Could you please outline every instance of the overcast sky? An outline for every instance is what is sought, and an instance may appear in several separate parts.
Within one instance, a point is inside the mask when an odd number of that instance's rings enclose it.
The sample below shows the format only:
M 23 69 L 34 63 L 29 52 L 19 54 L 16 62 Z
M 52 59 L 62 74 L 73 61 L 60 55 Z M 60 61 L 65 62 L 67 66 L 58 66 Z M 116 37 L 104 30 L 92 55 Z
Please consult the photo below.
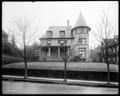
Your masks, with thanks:
M 80 12 L 81 12 L 86 22 L 91 29 L 90 33 L 91 33 L 94 29 L 95 32 L 95 27 L 100 21 L 102 10 L 105 10 L 110 18 L 116 32 L 117 34 L 118 32 L 118 2 L 116 1 L 80 1 L 72 2 L 74 1 L 65 2 L 61 2 L 55 1 L 57 2 L 33 2 L 35 3 L 29 2 L 2 2 L 2 27 L 7 33 L 8 29 L 8 28 L 13 21 L 14 18 L 22 17 L 26 16 L 36 22 L 36 23 L 39 28 L 39 32 L 36 34 L 40 37 L 45 33 L 49 26 L 66 26 L 67 24 L 67 20 L 71 21 L 70 22 L 70 25 L 73 27 L 77 19 Z M 98 44 L 94 37 L 90 34 L 90 41 L 89 43 L 90 47 L 93 47 L 97 45 L 95 44 Z M 38 36 L 35 41 L 39 42 Z

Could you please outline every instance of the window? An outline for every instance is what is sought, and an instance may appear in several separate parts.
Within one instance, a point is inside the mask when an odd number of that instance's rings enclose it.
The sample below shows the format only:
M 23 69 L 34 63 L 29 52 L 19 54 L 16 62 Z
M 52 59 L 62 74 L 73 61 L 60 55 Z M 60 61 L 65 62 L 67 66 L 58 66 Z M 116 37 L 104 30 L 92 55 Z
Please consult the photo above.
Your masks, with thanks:
M 79 38 L 79 43 L 82 44 L 86 44 L 86 38 Z
M 111 61 L 111 58 L 108 58 L 108 61 Z
M 78 35 L 80 32 L 81 34 L 81 29 L 79 27 L 77 30 Z
M 85 33 L 85 29 L 83 28 L 81 28 L 81 33 Z
M 110 55 L 111 53 L 111 49 L 109 47 L 108 52 Z
M 76 29 L 74 29 L 73 34 L 76 34 Z
M 81 57 L 85 57 L 86 55 L 86 49 L 84 48 L 79 48 L 79 54 Z
M 84 33 L 87 34 L 88 33 L 88 29 L 84 29 Z
M 117 44 L 117 46 L 117 54 L 119 49 L 118 46 Z
M 115 51 L 116 51 L 114 47 L 113 48 L 113 53 L 115 53 Z
M 60 40 L 58 40 L 58 43 L 60 43 Z
M 116 61 L 116 58 L 114 56 L 113 61 Z
M 52 31 L 49 31 L 47 32 L 48 38 L 52 38 Z
M 63 38 L 65 37 L 65 31 L 60 31 L 60 37 Z
M 86 32 L 87 34 L 89 31 L 89 29 L 87 29 Z

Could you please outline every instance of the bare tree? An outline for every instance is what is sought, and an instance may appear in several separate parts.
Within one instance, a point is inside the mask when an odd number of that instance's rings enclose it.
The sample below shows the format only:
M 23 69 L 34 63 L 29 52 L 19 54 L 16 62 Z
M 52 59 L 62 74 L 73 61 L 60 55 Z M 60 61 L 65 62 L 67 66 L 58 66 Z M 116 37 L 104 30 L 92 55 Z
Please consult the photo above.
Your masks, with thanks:
M 95 32 L 94 30 L 93 34 L 98 42 L 101 43 L 101 48 L 102 54 L 104 50 L 106 52 L 103 54 L 105 58 L 105 62 L 107 65 L 108 74 L 107 75 L 108 84 L 110 84 L 110 71 L 108 59 L 108 57 L 109 59 L 108 54 L 109 56 L 108 51 L 109 46 L 108 42 L 109 44 L 108 40 L 113 37 L 111 36 L 115 33 L 112 25 L 112 21 L 111 23 L 110 20 L 104 10 L 103 13 L 103 17 L 101 17 L 101 21 L 99 25 L 98 26 L 97 28 L 96 26 L 97 31 Z
M 63 60 L 64 64 L 64 82 L 67 82 L 67 66 L 71 61 L 71 59 L 75 56 L 75 52 L 77 51 L 74 50 L 75 48 L 78 44 L 74 45 L 71 45 L 70 48 L 69 53 L 66 54 L 67 50 L 66 48 L 67 48 L 66 44 L 67 45 L 67 39 L 66 38 L 62 39 L 64 40 L 64 43 L 65 45 L 62 46 L 64 50 L 63 49 L 63 53 L 60 54 Z
M 26 80 L 27 76 L 27 47 L 30 43 L 32 41 L 36 38 L 34 37 L 38 37 L 36 36 L 37 30 L 38 30 L 36 26 L 33 26 L 34 23 L 25 16 L 24 18 L 19 18 L 15 19 L 13 23 L 14 27 L 10 28 L 9 29 L 9 30 L 14 38 L 13 39 L 13 43 L 17 42 L 15 49 L 20 53 L 24 60 L 25 68 L 25 73 L 24 77 Z M 21 47 L 23 49 L 23 53 L 21 52 L 19 47 Z

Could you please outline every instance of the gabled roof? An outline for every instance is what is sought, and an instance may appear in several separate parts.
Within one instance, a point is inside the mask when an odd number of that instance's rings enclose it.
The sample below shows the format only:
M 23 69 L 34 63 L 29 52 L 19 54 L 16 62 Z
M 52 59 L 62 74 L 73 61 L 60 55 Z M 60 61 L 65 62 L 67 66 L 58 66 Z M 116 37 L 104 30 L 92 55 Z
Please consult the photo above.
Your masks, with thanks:
M 104 41 L 109 45 L 107 46 L 112 46 L 118 43 L 113 39 L 104 39 Z
M 60 31 L 65 31 L 66 36 L 67 38 L 71 37 L 71 33 L 69 32 L 71 32 L 71 28 L 73 27 L 70 26 L 50 26 L 48 29 L 41 38 L 48 38 L 47 35 L 47 31 L 52 31 L 52 35 L 53 33 L 52 38 L 59 38 L 60 37 L 59 34 Z
M 89 28 L 81 12 L 80 12 L 79 16 L 73 28 L 80 27 L 81 26 L 88 27 Z

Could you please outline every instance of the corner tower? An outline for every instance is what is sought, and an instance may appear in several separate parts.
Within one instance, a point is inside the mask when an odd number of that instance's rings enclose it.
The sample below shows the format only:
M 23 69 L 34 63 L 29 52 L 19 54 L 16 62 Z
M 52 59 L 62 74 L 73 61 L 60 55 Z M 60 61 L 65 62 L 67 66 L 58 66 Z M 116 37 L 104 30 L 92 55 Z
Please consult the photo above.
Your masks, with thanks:
M 71 31 L 71 33 L 74 38 L 73 43 L 72 41 L 72 45 L 75 45 L 75 55 L 81 56 L 80 57 L 81 61 L 89 61 L 89 31 L 91 30 L 89 26 L 88 28 L 88 26 L 81 12 L 80 12 L 79 16 L 74 26 Z

